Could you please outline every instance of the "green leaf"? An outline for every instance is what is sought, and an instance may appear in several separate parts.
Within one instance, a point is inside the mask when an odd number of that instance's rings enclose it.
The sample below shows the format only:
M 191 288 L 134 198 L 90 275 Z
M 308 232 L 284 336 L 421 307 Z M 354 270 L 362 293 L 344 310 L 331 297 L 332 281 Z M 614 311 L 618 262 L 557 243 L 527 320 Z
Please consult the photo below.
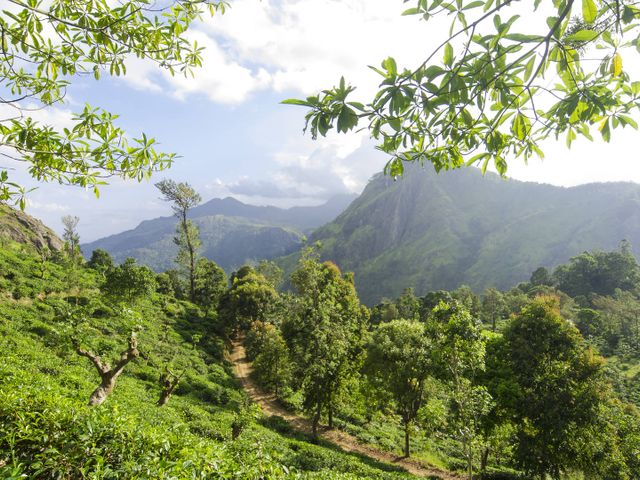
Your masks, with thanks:
M 298 99 L 292 99 L 294 98 L 290 99 L 287 99 L 280 102 L 282 104 L 294 105 L 310 107 L 312 106 L 312 104 L 306 101 Z
M 404 11 L 403 11 L 401 15 L 404 16 L 419 14 L 421 13 L 420 9 L 418 8 L 410 8 Z
M 597 16 L 598 10 L 593 0 L 582 0 L 582 13 L 584 21 L 588 24 L 590 24 L 594 22 Z
M 444 48 L 444 54 L 443 63 L 447 66 L 451 66 L 453 62 L 453 48 L 450 43 L 447 43 Z
M 613 57 L 611 64 L 611 72 L 612 76 L 617 77 L 622 73 L 623 66 L 622 57 L 620 53 L 616 53 Z
M 527 82 L 530 78 L 532 74 L 536 59 L 535 55 L 527 63 L 525 67 L 525 70 L 523 80 L 525 82 Z
M 540 42 L 544 40 L 544 37 L 539 35 L 530 35 L 518 33 L 508 34 L 504 37 L 515 42 L 525 43 Z
M 583 29 L 571 35 L 567 36 L 565 40 L 568 42 L 586 42 L 591 41 L 598 37 L 599 33 L 593 30 L 587 30 Z
M 389 57 L 382 62 L 382 66 L 387 72 L 388 76 L 393 76 L 393 77 L 397 75 L 397 66 L 394 58 L 390 57 Z
M 485 2 L 486 1 L 481 0 L 478 0 L 474 1 L 465 6 L 464 6 L 463 10 L 467 10 L 484 6 Z
M 344 105 L 341 110 L 337 122 L 337 128 L 338 132 L 345 133 L 352 129 L 356 126 L 358 122 L 358 118 L 354 111 L 350 108 L 348 106 Z

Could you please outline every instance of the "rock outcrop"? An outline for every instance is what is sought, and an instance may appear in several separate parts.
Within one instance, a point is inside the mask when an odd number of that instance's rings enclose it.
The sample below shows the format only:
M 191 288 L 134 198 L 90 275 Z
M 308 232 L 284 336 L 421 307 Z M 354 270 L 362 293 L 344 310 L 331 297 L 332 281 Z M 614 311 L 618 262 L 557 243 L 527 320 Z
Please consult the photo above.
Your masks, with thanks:
M 63 247 L 64 243 L 51 229 L 47 227 L 39 220 L 21 211 L 5 205 L 0 205 L 0 239 L 8 239 L 20 243 L 32 246 L 39 250 L 46 248 L 52 251 L 60 251 Z

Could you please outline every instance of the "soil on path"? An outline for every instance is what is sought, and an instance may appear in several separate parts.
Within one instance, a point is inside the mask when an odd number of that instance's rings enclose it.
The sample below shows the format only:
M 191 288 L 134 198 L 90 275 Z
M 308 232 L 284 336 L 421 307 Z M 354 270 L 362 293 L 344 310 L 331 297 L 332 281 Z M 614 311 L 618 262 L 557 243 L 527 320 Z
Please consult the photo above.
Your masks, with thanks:
M 428 467 L 415 460 L 396 456 L 391 453 L 383 451 L 361 443 L 354 437 L 340 430 L 323 428 L 319 432 L 319 437 L 338 446 L 344 451 L 357 453 L 371 458 L 377 461 L 398 466 L 414 475 L 424 477 L 435 477 L 445 480 L 462 480 L 462 476 L 433 467 Z M 274 395 L 268 394 L 262 391 L 251 378 L 252 367 L 246 356 L 244 347 L 241 340 L 235 340 L 233 344 L 233 349 L 230 355 L 230 359 L 233 364 L 236 375 L 241 382 L 245 391 L 252 400 L 259 405 L 265 414 L 271 416 L 280 416 L 298 431 L 311 435 L 312 431 L 312 425 L 310 420 L 292 413 L 280 405 Z

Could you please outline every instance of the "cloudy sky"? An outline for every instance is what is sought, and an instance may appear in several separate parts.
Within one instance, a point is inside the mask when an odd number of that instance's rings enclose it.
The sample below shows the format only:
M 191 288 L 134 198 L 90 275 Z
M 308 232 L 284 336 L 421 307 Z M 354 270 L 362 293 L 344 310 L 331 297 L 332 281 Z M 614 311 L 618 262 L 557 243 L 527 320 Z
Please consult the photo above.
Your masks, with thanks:
M 364 132 L 330 137 L 316 142 L 302 135 L 304 109 L 279 104 L 285 98 L 303 96 L 334 85 L 343 74 L 365 100 L 376 89 L 377 77 L 367 66 L 379 64 L 386 56 L 394 56 L 399 64 L 412 67 L 427 55 L 441 34 L 437 26 L 399 15 L 407 6 L 400 0 L 234 0 L 227 13 L 195 26 L 189 35 L 205 48 L 204 65 L 193 78 L 171 77 L 151 65 L 135 61 L 129 63 L 127 77 L 75 81 L 69 92 L 68 103 L 54 110 L 39 112 L 39 119 L 59 126 L 67 123 L 72 111 L 79 110 L 86 101 L 120 115 L 119 124 L 132 134 L 143 132 L 158 139 L 163 149 L 182 155 L 172 169 L 155 177 L 188 181 L 207 199 L 230 195 L 249 203 L 285 206 L 317 204 L 338 193 L 360 192 L 370 177 L 381 169 L 386 161 Z M 28 211 L 59 231 L 61 214 L 75 214 L 81 218 L 80 233 L 84 242 L 133 227 L 143 219 L 169 214 L 169 207 L 160 201 L 152 183 L 124 183 L 117 181 L 104 188 L 99 200 L 81 189 L 42 185 L 31 194 Z M 526 166 L 512 161 L 508 174 L 514 178 L 566 186 L 595 181 L 640 181 L 640 165 L 637 160 L 638 133 L 629 131 L 614 134 L 614 145 L 578 142 L 569 152 L 562 144 L 549 143 L 545 162 L 535 161 Z M 30 178 L 14 171 L 14 177 L 30 185 Z

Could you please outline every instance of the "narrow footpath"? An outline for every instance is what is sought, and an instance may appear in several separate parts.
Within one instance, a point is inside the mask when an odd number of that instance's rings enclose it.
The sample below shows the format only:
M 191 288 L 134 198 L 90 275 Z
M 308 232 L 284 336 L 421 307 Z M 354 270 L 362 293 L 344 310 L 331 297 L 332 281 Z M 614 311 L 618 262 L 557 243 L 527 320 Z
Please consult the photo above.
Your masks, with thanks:
M 235 373 L 250 398 L 259 405 L 265 414 L 271 416 L 280 416 L 294 428 L 299 431 L 310 435 L 312 431 L 311 421 L 287 410 L 280 405 L 274 395 L 263 392 L 251 378 L 252 367 L 246 356 L 244 346 L 240 340 L 235 340 L 233 344 L 233 349 L 230 355 L 230 359 L 234 366 Z M 395 465 L 400 467 L 413 475 L 425 477 L 437 477 L 443 480 L 462 480 L 462 476 L 433 467 L 426 466 L 414 460 L 396 456 L 390 453 L 360 443 L 355 437 L 337 429 L 320 429 L 319 438 L 339 446 L 343 451 L 357 453 L 369 457 L 377 461 Z

